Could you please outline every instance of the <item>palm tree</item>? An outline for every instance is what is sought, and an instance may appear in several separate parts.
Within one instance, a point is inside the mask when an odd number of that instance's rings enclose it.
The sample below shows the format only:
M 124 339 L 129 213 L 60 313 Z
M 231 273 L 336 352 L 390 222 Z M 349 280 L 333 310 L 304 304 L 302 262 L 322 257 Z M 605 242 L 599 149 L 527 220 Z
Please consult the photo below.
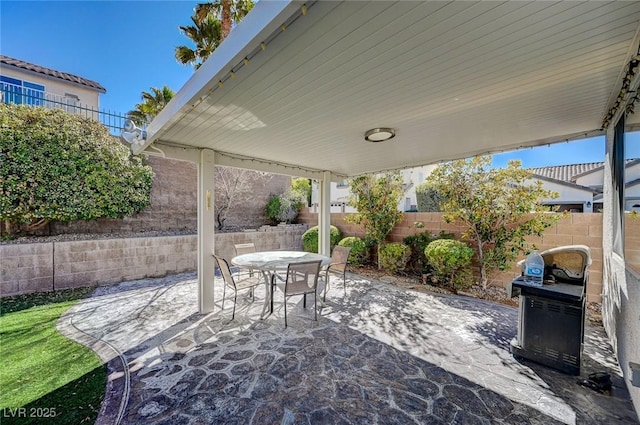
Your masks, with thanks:
M 127 113 L 127 118 L 131 119 L 135 124 L 140 126 L 149 122 L 166 106 L 173 97 L 175 93 L 174 91 L 165 85 L 160 89 L 151 86 L 151 92 L 147 92 L 143 91 L 141 94 L 142 103 L 136 104 L 134 109 Z
M 219 19 L 212 15 L 207 16 L 203 21 L 198 20 L 195 13 L 191 18 L 194 25 L 188 26 L 179 26 L 180 30 L 190 39 L 195 43 L 195 50 L 189 47 L 184 45 L 176 47 L 175 52 L 175 57 L 177 61 L 184 65 L 191 64 L 197 70 L 218 46 L 222 40 L 221 23 Z
M 229 34 L 234 23 L 236 24 L 242 20 L 249 12 L 253 7 L 255 3 L 251 0 L 217 0 L 213 2 L 198 4 L 195 9 L 195 15 L 198 20 L 203 21 L 208 15 L 214 15 L 220 19 L 222 28 L 222 39 L 224 40 Z
M 254 4 L 252 0 L 216 0 L 215 2 L 198 4 L 194 10 L 194 14 L 191 18 L 193 25 L 178 27 L 186 36 L 194 42 L 195 49 L 183 45 L 175 48 L 175 55 L 177 61 L 184 65 L 191 64 L 196 70 L 200 67 L 224 39 L 228 36 L 234 23 L 240 22 L 252 8 Z

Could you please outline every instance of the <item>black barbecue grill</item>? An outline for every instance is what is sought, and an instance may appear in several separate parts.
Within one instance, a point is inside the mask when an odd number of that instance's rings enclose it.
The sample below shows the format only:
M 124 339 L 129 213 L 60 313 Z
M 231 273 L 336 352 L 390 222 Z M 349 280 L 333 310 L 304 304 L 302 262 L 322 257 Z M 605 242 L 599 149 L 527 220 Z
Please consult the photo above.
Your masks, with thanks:
M 521 276 L 511 282 L 507 289 L 508 296 L 520 296 L 517 337 L 511 342 L 511 350 L 514 356 L 529 359 L 570 374 L 579 375 L 580 370 L 585 317 L 585 293 L 588 275 L 587 268 L 591 263 L 590 248 L 581 244 L 550 249 L 541 253 L 545 264 L 545 274 L 542 286 L 535 286 L 528 282 Z

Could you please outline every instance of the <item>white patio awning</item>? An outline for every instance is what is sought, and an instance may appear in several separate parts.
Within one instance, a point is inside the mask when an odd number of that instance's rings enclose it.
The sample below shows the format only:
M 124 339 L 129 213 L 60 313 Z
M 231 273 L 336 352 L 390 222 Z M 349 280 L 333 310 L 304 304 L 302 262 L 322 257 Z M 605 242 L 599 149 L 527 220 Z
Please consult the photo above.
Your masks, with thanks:
M 523 2 L 321 1 L 315 2 L 261 1 L 193 76 L 149 126 L 147 142 L 134 148 L 138 153 L 152 143 L 211 149 L 234 165 L 241 156 L 247 169 L 256 167 L 294 175 L 326 169 L 334 178 L 427 164 L 457 158 L 602 134 L 603 120 L 618 97 L 628 63 L 637 55 L 640 14 L 640 2 Z M 380 144 L 364 141 L 364 132 L 378 126 L 395 128 L 396 137 Z

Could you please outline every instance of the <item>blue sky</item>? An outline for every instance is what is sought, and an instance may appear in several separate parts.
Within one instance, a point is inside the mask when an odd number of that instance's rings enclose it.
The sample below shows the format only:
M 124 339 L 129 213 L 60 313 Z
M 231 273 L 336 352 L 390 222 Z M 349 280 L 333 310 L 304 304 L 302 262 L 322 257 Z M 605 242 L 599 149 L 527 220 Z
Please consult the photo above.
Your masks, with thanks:
M 197 2 L 185 1 L 78 1 L 72 2 L 52 1 L 42 2 L 1 0 L 0 5 L 0 51 L 5 55 L 54 69 L 74 74 L 99 82 L 108 92 L 100 97 L 101 108 L 121 113 L 127 112 L 139 101 L 140 93 L 152 87 L 167 85 L 177 92 L 193 73 L 192 67 L 178 64 L 174 58 L 174 50 L 177 45 L 188 44 L 189 40 L 179 32 L 178 26 L 189 24 L 193 9 Z M 604 138 L 598 138 L 494 155 L 494 166 L 504 166 L 509 159 L 521 159 L 524 167 L 603 161 L 604 155 Z M 640 157 L 640 133 L 634 133 L 627 137 L 627 157 Z

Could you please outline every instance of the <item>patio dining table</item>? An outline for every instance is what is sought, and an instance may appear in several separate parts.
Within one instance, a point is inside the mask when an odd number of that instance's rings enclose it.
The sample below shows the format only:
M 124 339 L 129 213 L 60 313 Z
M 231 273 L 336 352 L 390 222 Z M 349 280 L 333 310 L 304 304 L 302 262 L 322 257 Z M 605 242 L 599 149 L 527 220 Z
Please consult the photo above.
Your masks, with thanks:
M 262 273 L 265 284 L 265 300 L 263 309 L 260 318 L 263 320 L 268 310 L 270 312 L 271 296 L 271 284 L 279 272 L 286 272 L 289 264 L 311 261 L 321 261 L 321 267 L 328 266 L 331 261 L 330 257 L 319 254 L 300 251 L 264 251 L 239 255 L 231 259 L 231 263 L 236 266 L 247 269 L 258 270 Z

